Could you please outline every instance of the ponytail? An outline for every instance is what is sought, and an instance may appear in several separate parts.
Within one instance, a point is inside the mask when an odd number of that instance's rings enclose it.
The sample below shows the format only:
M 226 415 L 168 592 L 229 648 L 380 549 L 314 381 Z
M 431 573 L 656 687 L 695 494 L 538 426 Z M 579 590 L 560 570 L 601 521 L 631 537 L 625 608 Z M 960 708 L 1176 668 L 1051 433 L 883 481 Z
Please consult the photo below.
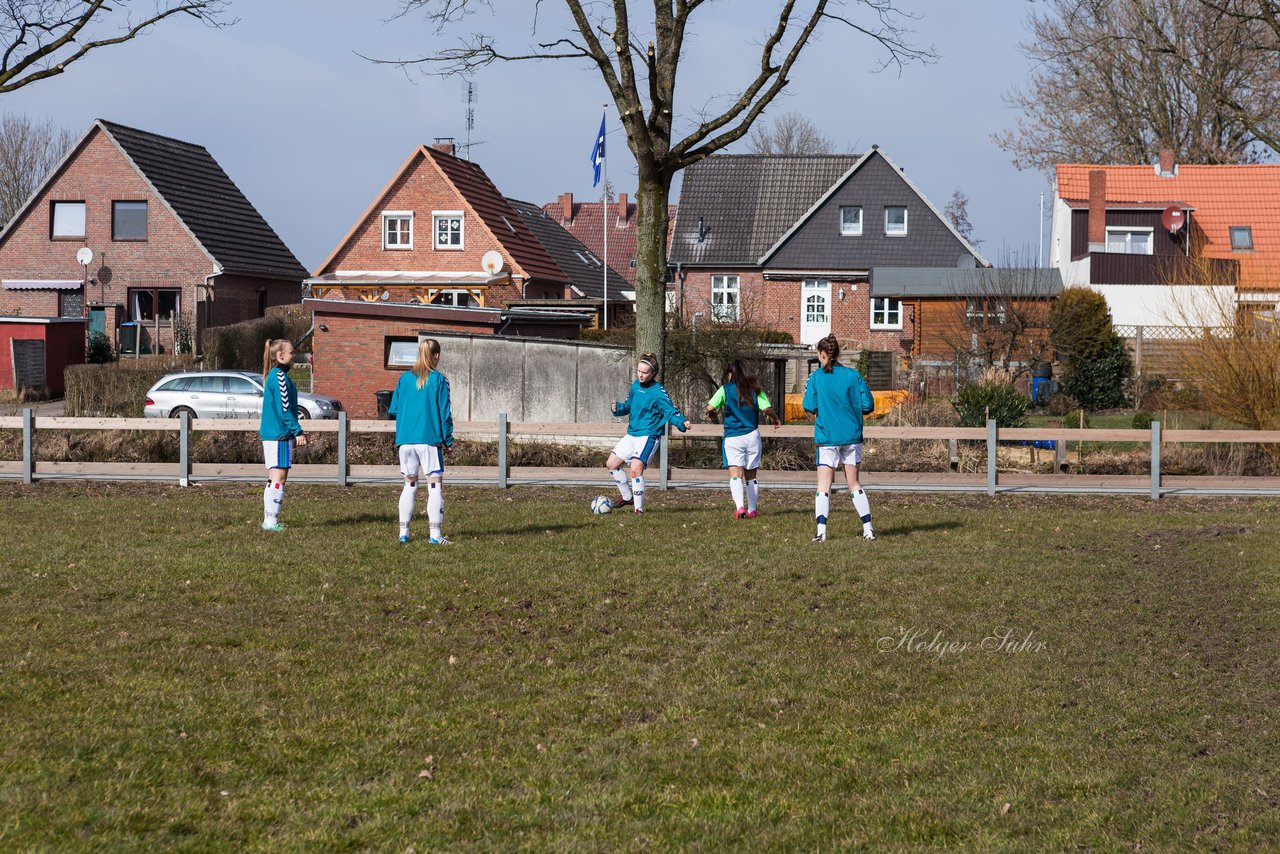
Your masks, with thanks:
M 277 365 L 277 355 L 284 346 L 292 343 L 286 339 L 267 339 L 264 348 L 263 379 L 265 385 L 267 377 L 273 367 Z
M 833 333 L 821 339 L 817 344 L 816 348 L 819 353 L 825 353 L 828 358 L 827 365 L 822 369 L 826 372 L 830 373 L 838 362 L 841 350 L 838 340 Z
M 435 339 L 428 338 L 420 341 L 419 346 L 417 360 L 412 370 L 416 378 L 417 386 L 420 390 L 424 386 L 430 373 L 436 369 L 441 355 L 441 348 L 439 342 Z

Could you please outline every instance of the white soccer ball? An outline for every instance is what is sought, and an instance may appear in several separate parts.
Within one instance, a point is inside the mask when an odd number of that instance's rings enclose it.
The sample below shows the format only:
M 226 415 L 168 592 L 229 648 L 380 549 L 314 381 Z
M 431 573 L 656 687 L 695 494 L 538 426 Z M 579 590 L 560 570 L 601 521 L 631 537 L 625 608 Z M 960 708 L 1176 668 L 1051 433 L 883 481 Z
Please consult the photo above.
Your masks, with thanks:
M 603 514 L 611 512 L 612 508 L 612 503 L 608 497 L 602 495 L 596 497 L 591 504 L 591 509 L 594 514 Z

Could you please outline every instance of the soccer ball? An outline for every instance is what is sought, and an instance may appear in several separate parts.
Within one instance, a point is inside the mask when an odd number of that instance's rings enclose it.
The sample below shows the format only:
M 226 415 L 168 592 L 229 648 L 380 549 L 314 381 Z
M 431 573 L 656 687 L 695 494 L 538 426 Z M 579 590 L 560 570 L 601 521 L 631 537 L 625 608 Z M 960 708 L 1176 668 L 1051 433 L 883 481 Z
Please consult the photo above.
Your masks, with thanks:
M 603 514 L 611 512 L 612 508 L 612 503 L 608 497 L 602 495 L 596 497 L 591 504 L 591 509 L 594 514 Z

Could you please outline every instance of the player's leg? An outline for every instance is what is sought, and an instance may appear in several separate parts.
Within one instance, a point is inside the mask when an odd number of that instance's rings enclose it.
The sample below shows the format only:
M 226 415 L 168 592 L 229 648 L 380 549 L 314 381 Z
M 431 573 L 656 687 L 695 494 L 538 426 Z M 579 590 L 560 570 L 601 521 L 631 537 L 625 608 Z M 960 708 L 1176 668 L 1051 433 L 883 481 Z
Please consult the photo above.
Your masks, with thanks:
M 745 496 L 744 467 L 740 465 L 730 465 L 728 469 L 730 477 L 729 483 L 731 495 L 735 505 L 735 519 L 745 518 L 747 514 L 745 503 Z
M 263 530 L 279 531 L 283 529 L 283 525 L 279 520 L 288 473 L 291 463 L 292 440 L 263 441 L 265 463 L 268 470 L 268 483 L 264 489 L 263 498 L 264 515 L 262 525 Z
M 619 491 L 620 498 L 611 503 L 614 509 L 633 504 L 629 473 L 624 466 L 629 450 L 628 436 L 624 436 L 611 453 L 607 459 L 606 466 Z
M 412 519 L 418 486 L 419 474 L 421 467 L 421 462 L 417 447 L 412 445 L 402 445 L 399 449 L 401 471 L 404 478 L 404 486 L 398 502 L 399 518 L 399 542 L 406 543 L 410 540 L 410 524 Z
M 872 524 L 869 500 L 860 483 L 859 477 L 862 454 L 862 446 L 858 444 L 851 446 L 852 450 L 846 455 L 845 466 L 845 477 L 851 496 L 852 503 L 863 524 L 863 538 L 870 540 L 875 540 Z
M 643 513 L 644 509 L 645 484 L 644 475 L 648 458 L 645 448 L 642 448 L 640 454 L 630 460 L 629 470 L 631 478 L 630 486 L 634 504 L 634 512 Z
M 757 517 L 758 495 L 758 482 L 757 477 L 762 458 L 762 440 L 759 432 L 755 431 L 751 436 L 751 440 L 744 466 L 746 493 L 747 518 L 753 518 Z
M 817 489 L 815 495 L 815 515 L 816 527 L 815 542 L 821 542 L 826 540 L 827 530 L 827 521 L 829 513 L 829 498 L 834 475 L 834 468 L 830 459 L 830 449 L 821 446 L 818 450 L 817 483 Z
M 428 520 L 430 532 L 429 543 L 437 545 L 449 545 L 453 544 L 442 533 L 443 516 L 444 512 L 443 483 L 444 470 L 442 453 L 440 446 L 428 446 L 428 464 L 424 467 L 428 477 Z

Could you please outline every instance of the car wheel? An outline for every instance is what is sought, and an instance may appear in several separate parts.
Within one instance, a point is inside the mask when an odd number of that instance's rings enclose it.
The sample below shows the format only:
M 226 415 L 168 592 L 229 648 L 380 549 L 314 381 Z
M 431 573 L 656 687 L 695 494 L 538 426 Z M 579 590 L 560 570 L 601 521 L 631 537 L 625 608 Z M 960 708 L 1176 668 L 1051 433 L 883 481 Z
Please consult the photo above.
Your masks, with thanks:
M 306 420 L 311 418 L 311 416 L 307 410 L 303 407 L 299 407 L 298 412 L 298 420 Z
M 170 417 L 175 419 L 180 418 L 183 413 L 187 413 L 190 419 L 194 420 L 198 417 L 195 411 L 188 407 L 181 406 L 171 410 Z

